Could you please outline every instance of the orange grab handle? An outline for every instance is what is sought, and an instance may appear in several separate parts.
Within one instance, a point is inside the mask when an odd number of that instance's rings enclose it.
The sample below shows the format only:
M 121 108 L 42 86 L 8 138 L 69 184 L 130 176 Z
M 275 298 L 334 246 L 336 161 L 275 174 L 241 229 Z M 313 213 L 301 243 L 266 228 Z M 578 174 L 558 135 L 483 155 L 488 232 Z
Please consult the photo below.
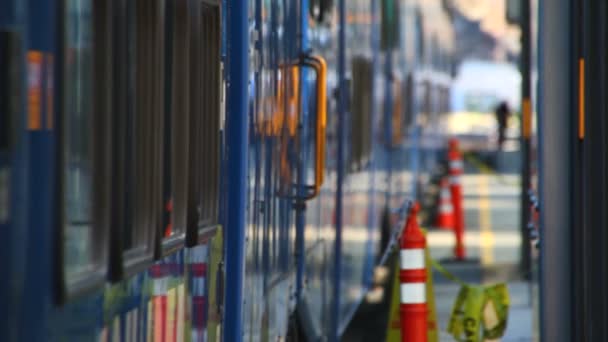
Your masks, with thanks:
M 301 64 L 314 68 L 317 77 L 316 84 L 317 98 L 316 133 L 316 154 L 315 177 L 315 182 L 313 192 L 308 198 L 314 198 L 319 192 L 324 180 L 325 162 L 326 124 L 327 126 L 327 84 L 327 65 L 325 60 L 319 56 L 305 56 Z

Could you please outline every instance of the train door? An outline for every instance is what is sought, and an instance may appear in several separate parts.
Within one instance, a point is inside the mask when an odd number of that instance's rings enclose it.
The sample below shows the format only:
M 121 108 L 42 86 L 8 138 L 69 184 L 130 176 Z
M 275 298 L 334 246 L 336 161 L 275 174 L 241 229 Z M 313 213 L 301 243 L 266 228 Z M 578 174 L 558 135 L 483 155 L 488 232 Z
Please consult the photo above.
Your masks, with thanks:
M 6 280 L 0 283 L 0 317 L 5 317 L 0 322 L 0 340 L 14 339 L 17 333 L 18 317 L 12 313 L 18 312 L 18 304 L 23 296 L 23 260 L 24 245 L 26 234 L 26 226 L 27 186 L 26 182 L 27 164 L 26 152 L 27 146 L 27 136 L 25 132 L 25 76 L 24 49 L 26 45 L 26 29 L 23 15 L 24 5 L 22 1 L 14 0 L 0 0 L 0 230 L 5 245 L 0 250 L 0 257 L 3 267 L 3 274 Z

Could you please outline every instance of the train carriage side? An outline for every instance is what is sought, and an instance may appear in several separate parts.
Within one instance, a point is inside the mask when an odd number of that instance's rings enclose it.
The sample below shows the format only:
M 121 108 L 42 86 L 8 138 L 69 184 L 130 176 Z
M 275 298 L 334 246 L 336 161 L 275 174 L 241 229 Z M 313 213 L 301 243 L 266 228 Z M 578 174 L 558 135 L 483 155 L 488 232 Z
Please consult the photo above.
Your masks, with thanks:
M 318 53 L 327 60 L 327 122 L 324 182 L 317 197 L 307 204 L 305 231 L 305 248 L 306 258 L 304 295 L 306 299 L 308 325 L 315 331 L 308 333 L 316 338 L 321 335 L 334 340 L 342 334 L 363 296 L 371 275 L 374 249 L 374 239 L 370 197 L 375 193 L 372 187 L 373 168 L 371 158 L 373 71 L 373 56 L 372 41 L 373 29 L 377 22 L 374 18 L 375 4 L 370 1 L 347 1 L 342 9 L 337 5 L 331 12 L 316 16 L 310 23 L 307 42 L 314 53 Z M 339 27 L 343 21 L 343 42 L 346 49 L 341 51 Z M 343 241 L 336 243 L 336 229 L 341 229 Z M 344 97 L 346 107 L 340 105 L 340 97 Z M 359 100 L 354 108 L 350 101 Z M 335 249 L 340 245 L 341 253 Z M 335 260 L 342 260 L 337 265 Z M 341 70 L 340 63 L 345 67 Z
M 84 340 L 121 341 L 160 340 L 215 340 L 221 335 L 223 235 L 219 222 L 219 187 L 222 119 L 221 30 L 221 14 L 219 1 L 41 1 L 19 2 L 1 1 L 3 32 L 22 32 L 22 58 L 14 35 L 2 34 L 1 58 L 23 63 L 24 73 L 6 74 L 11 63 L 0 65 L 2 91 L 23 82 L 25 110 L 18 110 L 9 118 L 14 128 L 21 123 L 28 129 L 13 138 L 31 142 L 28 151 L 23 151 L 24 142 L 12 145 L 11 173 L 23 172 L 21 176 L 11 177 L 11 199 L 1 204 L 11 206 L 11 215 L 25 210 L 26 221 L 11 217 L 10 252 L 6 260 L 11 279 L 23 279 L 20 293 L 2 288 L 3 299 L 9 293 L 14 305 L 8 306 L 12 317 L 2 329 L 9 341 Z M 18 108 L 19 95 L 12 93 L 10 107 Z M 0 170 L 4 175 L 5 163 L 3 158 Z
M 347 83 L 338 81 L 347 74 L 338 71 L 340 51 L 337 32 L 339 17 L 349 18 L 344 30 L 350 47 L 362 41 L 357 60 L 349 50 L 345 72 L 351 74 L 351 65 L 358 67 L 357 83 L 371 79 L 371 66 L 372 2 L 366 1 L 349 2 L 344 13 L 326 6 L 328 2 L 249 2 L 250 69 L 248 143 L 246 253 L 243 311 L 245 338 L 273 339 L 286 334 L 287 318 L 297 308 L 298 319 L 311 339 L 323 336 L 335 339 L 339 336 L 362 298 L 372 270 L 370 261 L 373 255 L 372 226 L 368 213 L 372 168 L 369 160 L 371 132 L 366 131 L 371 125 L 371 84 L 364 84 L 361 96 L 366 98 L 357 125 L 351 128 L 350 116 L 339 116 L 336 95 L 348 96 Z M 342 216 L 353 220 L 344 231 L 349 240 L 338 254 L 335 249 L 336 202 L 342 199 L 347 212 Z M 357 145 L 346 164 L 337 160 L 341 150 L 352 143 Z M 339 165 L 347 167 L 354 176 L 347 179 L 337 175 Z M 346 131 L 349 140 L 346 145 L 339 145 L 340 131 Z M 331 264 L 338 255 L 345 260 L 337 269 Z M 339 286 L 340 300 L 331 294 Z M 347 181 L 343 194 L 336 190 Z
M 317 317 L 307 325 L 317 330 L 311 334 L 316 337 L 324 330 L 330 339 L 342 334 L 371 284 L 374 265 L 385 255 L 388 236 L 396 226 L 398 216 L 391 215 L 392 227 L 382 227 L 383 215 L 403 209 L 406 200 L 416 197 L 413 184 L 421 170 L 413 167 L 426 147 L 421 145 L 424 127 L 434 140 L 440 140 L 442 132 L 438 130 L 439 117 L 448 110 L 445 105 L 450 81 L 451 23 L 446 10 L 439 1 L 430 4 L 407 1 L 348 1 L 325 21 L 310 21 L 309 42 L 313 50 L 328 60 L 328 88 L 327 161 L 326 177 L 319 196 L 307 205 L 305 233 L 306 273 L 304 293 L 310 316 Z M 417 107 L 416 88 L 424 75 L 430 85 L 432 113 L 425 113 Z M 417 40 L 408 39 L 402 32 L 410 32 L 405 27 L 416 23 L 415 14 L 429 22 L 436 22 L 436 27 L 419 28 Z M 424 60 L 408 59 L 409 51 L 425 45 L 433 47 Z M 422 128 L 418 116 L 427 116 L 430 123 Z M 347 106 L 340 108 L 340 94 L 345 97 Z M 344 24 L 344 35 L 340 36 L 340 16 Z M 341 230 L 341 240 L 337 242 L 336 230 Z M 344 39 L 344 51 L 340 51 L 340 39 Z M 347 142 L 341 147 L 340 138 Z M 323 281 L 322 273 L 328 280 Z M 341 62 L 345 69 L 339 68 Z
M 223 200 L 239 182 L 228 178 L 232 150 L 224 147 L 222 44 L 238 43 L 224 39 L 226 21 L 219 0 L 132 1 L 66 0 L 47 2 L 32 0 L 18 12 L 12 0 L 1 0 L 13 15 L 0 17 L 0 27 L 30 35 L 23 43 L 25 110 L 6 119 L 2 110 L 2 121 L 27 124 L 28 132 L 0 151 L 0 179 L 4 183 L 7 166 L 10 170 L 10 201 L 0 201 L 0 225 L 4 225 L 2 207 L 28 201 L 10 220 L 12 246 L 7 258 L 11 275 L 22 274 L 24 303 L 10 336 L 19 340 L 97 339 L 114 341 L 149 340 L 215 340 L 222 336 L 223 257 L 241 255 L 233 250 L 224 251 L 221 222 L 231 222 L 232 215 L 245 215 L 245 226 L 228 232 L 226 246 L 245 238 L 243 282 L 226 284 L 229 291 L 243 289 L 243 301 L 230 310 L 243 320 L 242 331 L 231 331 L 227 339 L 272 340 L 286 336 L 294 311 L 309 337 L 339 338 L 369 287 L 374 266 L 384 252 L 387 232 L 379 230 L 383 208 L 400 208 L 409 193 L 400 176 L 393 176 L 405 146 L 418 129 L 406 125 L 415 99 L 400 99 L 408 80 L 418 80 L 400 72 L 419 68 L 399 57 L 407 48 L 399 43 L 398 31 L 407 14 L 423 6 L 404 1 L 341 1 L 332 6 L 333 1 L 248 1 L 248 38 L 252 45 L 247 56 L 233 56 L 228 48 L 226 62 L 246 58 L 249 66 L 248 85 L 247 99 L 227 98 L 228 102 L 247 101 L 247 115 L 234 125 L 247 124 L 246 151 L 247 164 L 243 213 L 233 213 Z M 16 59 L 20 49 L 12 34 L 3 34 L 0 58 Z M 9 86 L 20 79 L 2 69 L 0 82 Z M 236 21 L 238 6 L 227 9 Z M 18 107 L 18 93 L 8 105 Z
M 287 335 L 288 320 L 294 308 L 293 298 L 296 286 L 294 245 L 295 235 L 295 220 L 294 205 L 299 185 L 297 178 L 300 130 L 300 98 L 298 32 L 300 5 L 298 1 L 283 2 L 277 1 L 249 1 L 249 21 L 248 32 L 250 39 L 249 66 L 248 132 L 247 151 L 248 166 L 247 171 L 247 183 L 245 245 L 244 296 L 242 306 L 244 339 L 263 340 L 274 340 Z

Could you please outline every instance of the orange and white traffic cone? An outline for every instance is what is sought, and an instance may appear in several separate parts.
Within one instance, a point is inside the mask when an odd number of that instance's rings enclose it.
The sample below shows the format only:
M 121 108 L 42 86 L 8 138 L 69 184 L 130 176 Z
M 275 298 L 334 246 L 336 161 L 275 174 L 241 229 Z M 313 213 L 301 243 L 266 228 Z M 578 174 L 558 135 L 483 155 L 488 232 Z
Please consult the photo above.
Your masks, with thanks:
M 426 239 L 417 222 L 417 215 L 419 210 L 419 206 L 416 202 L 410 210 L 401 239 L 400 262 L 400 304 L 401 342 L 427 342 L 427 322 L 428 324 L 426 293 L 426 285 L 427 275 L 425 257 Z
M 446 178 L 442 178 L 440 184 L 440 189 L 438 209 L 436 219 L 435 226 L 442 229 L 454 229 L 454 210 L 452 202 L 449 183 Z
M 465 228 L 462 198 L 461 176 L 463 173 L 464 166 L 461 153 L 460 153 L 457 140 L 453 138 L 449 140 L 449 148 L 448 155 L 449 165 L 450 187 L 454 212 L 454 230 L 456 243 L 454 252 L 456 260 L 464 260 L 466 256 L 466 252 L 464 242 L 464 232 Z

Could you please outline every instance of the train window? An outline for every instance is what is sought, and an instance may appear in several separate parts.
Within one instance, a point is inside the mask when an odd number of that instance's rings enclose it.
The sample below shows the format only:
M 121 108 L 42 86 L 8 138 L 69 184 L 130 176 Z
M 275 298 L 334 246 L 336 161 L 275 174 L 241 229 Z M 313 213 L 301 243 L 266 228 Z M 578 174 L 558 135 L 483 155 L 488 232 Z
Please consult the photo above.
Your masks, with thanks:
M 166 70 L 165 95 L 166 99 L 165 103 L 164 152 L 164 192 L 165 217 L 162 231 L 164 255 L 183 245 L 187 222 L 187 213 L 189 138 L 189 123 L 190 47 L 190 7 L 187 0 L 166 2 L 165 39 L 166 37 L 165 64 Z
M 404 132 L 407 132 L 408 127 L 412 125 L 414 107 L 413 100 L 414 102 L 413 91 L 414 91 L 413 76 L 411 72 L 407 75 L 403 89 L 403 94 L 402 96 L 404 100 L 404 111 L 403 128 Z
M 351 130 L 351 169 L 360 169 L 366 162 L 369 157 L 371 150 L 371 133 L 370 128 L 371 124 L 372 98 L 372 87 L 373 71 L 371 61 L 364 57 L 354 57 L 352 61 L 352 78 L 353 95 L 351 98 L 352 119 Z
M 9 92 L 11 88 L 10 81 L 8 76 L 9 72 L 9 62 L 10 54 L 9 49 L 8 32 L 0 32 L 0 67 L 0 92 L 0 153 L 7 151 L 9 148 L 10 135 L 12 131 L 10 125 L 11 124 L 9 115 L 10 111 L 9 106 L 10 93 Z
M 522 2 L 518 0 L 507 0 L 506 17 L 508 23 L 513 24 L 519 25 L 521 23 L 522 11 Z
M 423 101 L 422 114 L 424 117 L 424 122 L 428 122 L 430 119 L 432 111 L 432 85 L 430 81 L 429 80 L 425 80 L 423 84 Z
M 221 84 L 220 63 L 220 8 L 218 2 L 200 1 L 193 2 L 182 0 L 172 2 L 167 4 L 165 37 L 168 49 L 166 49 L 166 73 L 165 94 L 167 101 L 165 105 L 164 185 L 165 223 L 162 232 L 162 253 L 167 254 L 180 247 L 185 239 L 188 246 L 197 245 L 200 230 L 216 225 L 218 210 L 220 128 L 220 89 Z
M 151 263 L 154 256 L 157 234 L 162 224 L 163 201 L 162 196 L 162 146 L 163 71 L 165 66 L 161 63 L 164 39 L 162 34 L 164 20 L 160 2 L 140 0 L 134 1 L 116 0 L 114 4 L 113 65 L 114 69 L 112 127 L 111 139 L 112 143 L 112 240 L 110 262 L 110 280 L 115 281 L 140 270 Z
M 18 120 L 20 113 L 23 79 L 21 72 L 21 60 L 20 56 L 21 46 L 21 35 L 16 32 L 4 31 L 0 31 L 0 225 L 6 224 L 10 219 L 10 188 L 9 184 L 10 180 L 10 164 L 6 164 L 8 158 L 10 158 L 15 142 L 19 140 L 20 129 L 18 127 Z
M 423 15 L 419 10 L 416 14 L 415 23 L 416 50 L 417 63 L 424 63 L 425 61 L 424 59 L 426 55 L 425 50 L 425 34 L 424 30 Z
M 222 87 L 221 74 L 221 15 L 219 1 L 205 1 L 197 10 L 199 33 L 200 39 L 196 39 L 197 44 L 193 44 L 192 56 L 194 57 L 191 62 L 195 75 L 191 80 L 193 95 L 191 100 L 190 153 L 191 161 L 189 169 L 195 171 L 190 174 L 190 182 L 196 186 L 190 186 L 189 204 L 188 208 L 190 233 L 189 244 L 194 244 L 201 230 L 217 224 L 219 205 L 219 181 L 221 109 L 221 91 Z M 199 66 L 194 69 L 194 63 Z M 191 37 L 196 38 L 196 34 Z
M 388 50 L 396 48 L 398 46 L 400 38 L 400 1 L 396 0 L 382 0 L 381 23 L 381 48 L 384 50 Z
M 393 100 L 391 132 L 392 133 L 391 144 L 392 147 L 398 147 L 401 143 L 403 136 L 404 138 L 403 123 L 403 117 L 404 113 L 403 104 L 403 100 L 402 96 L 398 96 L 403 93 L 402 86 L 402 81 L 395 77 L 392 84 L 394 97 Z
M 17 137 L 15 136 L 18 131 L 16 119 L 21 96 L 21 81 L 18 50 L 20 50 L 20 37 L 17 33 L 8 31 L 0 31 L 0 153 L 10 150 Z
M 439 44 L 438 39 L 436 35 L 433 35 L 431 39 L 430 53 L 429 53 L 431 60 L 431 64 L 434 68 L 439 69 L 440 67 L 440 55 L 441 53 Z
M 325 22 L 331 19 L 331 15 L 334 7 L 334 0 L 311 0 L 309 4 L 309 12 L 310 16 L 318 22 L 321 23 Z
M 63 83 L 61 89 L 61 124 L 59 128 L 60 149 L 59 164 L 62 170 L 59 175 L 62 199 L 61 224 L 63 232 L 63 238 L 59 252 L 62 260 L 61 277 L 60 300 L 104 283 L 107 247 L 107 225 L 104 221 L 106 205 L 104 200 L 103 183 L 105 176 L 103 158 L 103 139 L 104 127 L 97 127 L 98 120 L 105 115 L 104 110 L 103 96 L 94 96 L 95 78 L 97 71 L 94 59 L 95 35 L 101 30 L 94 30 L 94 26 L 101 22 L 102 12 L 93 17 L 93 1 L 66 0 L 62 58 L 61 62 Z M 100 90 L 108 84 L 99 84 Z

